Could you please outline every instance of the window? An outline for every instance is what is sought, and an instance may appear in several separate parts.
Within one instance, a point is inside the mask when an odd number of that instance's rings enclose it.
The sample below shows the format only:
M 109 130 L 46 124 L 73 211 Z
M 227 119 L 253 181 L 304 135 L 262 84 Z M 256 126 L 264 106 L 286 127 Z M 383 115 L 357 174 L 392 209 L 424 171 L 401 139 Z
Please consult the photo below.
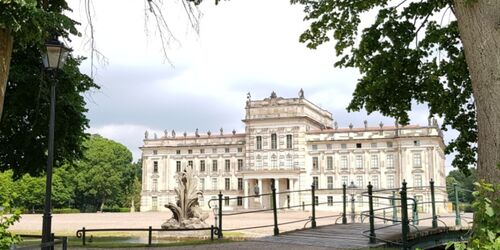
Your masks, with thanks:
M 256 165 L 256 166 L 260 168 L 261 166 L 262 168 L 262 157 L 259 155 L 256 156 L 256 162 L 257 160 Z
M 200 160 L 200 172 L 205 172 L 205 160 Z
M 292 149 L 292 135 L 286 135 L 286 148 L 288 149 Z
M 379 159 L 378 155 L 371 155 L 371 168 L 378 168 L 379 166 Z
M 318 177 L 314 176 L 316 177 L 313 177 L 313 184 L 316 190 L 317 189 L 319 188 L 319 182 Z
M 371 179 L 371 183 L 374 189 L 378 189 L 379 187 L 379 177 L 377 176 L 372 176 Z
M 340 163 L 341 169 L 346 170 L 348 167 L 348 160 L 346 155 L 342 155 L 340 161 L 341 161 Z
M 271 149 L 277 149 L 277 135 L 275 134 L 271 134 Z
M 257 150 L 261 150 L 262 148 L 262 136 L 257 136 L 256 139 L 256 148 Z
M 192 149 L 188 149 L 188 154 L 192 154 L 193 153 Z
M 243 178 L 238 178 L 238 190 L 243 190 Z
M 312 145 L 312 150 L 316 151 L 318 148 L 318 146 L 316 145 Z
M 157 150 L 153 150 L 153 155 L 157 155 L 158 151 Z
M 419 140 L 415 140 L 413 141 L 414 145 L 415 146 L 420 146 L 420 141 Z
M 371 148 L 377 148 L 377 143 L 371 143 Z
M 342 184 L 346 184 L 347 186 L 348 182 L 348 176 L 342 176 L 341 179 Z
M 286 189 L 289 190 L 290 190 L 290 179 L 289 178 L 285 179 L 287 180 L 286 185 Z
M 327 196 L 327 205 L 329 206 L 333 206 L 333 196 Z
M 394 155 L 392 154 L 390 154 L 386 156 L 386 165 L 388 169 L 393 169 L 394 167 Z
M 181 154 L 181 150 L 176 150 L 176 153 L 177 155 Z
M 387 178 L 387 188 L 394 188 L 395 181 L 394 180 L 394 175 L 388 175 Z
M 274 153 L 271 157 L 271 167 L 276 168 L 278 163 L 277 162 L 277 157 Z
M 230 190 L 231 186 L 230 188 L 231 185 L 230 184 L 230 178 L 225 178 L 225 190 Z
M 158 161 L 154 161 L 153 164 L 153 173 L 158 173 Z
M 356 143 L 356 148 L 362 148 L 362 144 L 360 143 Z
M 243 169 L 243 159 L 238 159 L 237 162 L 237 167 L 238 171 L 242 171 Z
M 204 154 L 205 153 L 205 149 L 200 149 L 200 154 Z
M 193 168 L 193 161 L 191 160 L 188 161 L 188 165 L 192 170 Z
M 413 167 L 420 167 L 422 166 L 421 159 L 421 153 L 413 153 Z
M 363 176 L 356 176 L 356 184 L 358 188 L 363 188 L 364 186 L 363 180 Z
M 243 206 L 243 198 L 240 196 L 238 196 L 237 199 L 237 206 Z
M 204 178 L 200 178 L 200 190 L 205 190 L 205 179 Z
M 361 155 L 356 155 L 356 168 L 358 169 L 362 169 L 363 167 L 363 156 Z
M 225 196 L 224 199 L 225 203 L 224 201 L 225 205 L 224 203 L 225 206 L 229 206 L 230 202 L 229 196 Z
M 180 172 L 181 170 L 181 161 L 176 161 L 176 172 Z
M 217 160 L 213 160 L 212 163 L 212 170 L 213 172 L 217 172 L 218 171 Z
M 217 190 L 218 188 L 217 178 L 212 178 L 212 190 Z
M 341 149 L 347 149 L 347 144 L 341 144 Z
M 313 169 L 317 170 L 319 167 L 318 157 L 313 157 L 312 160 Z
M 212 153 L 217 153 L 217 148 L 212 148 Z
M 291 154 L 287 154 L 286 159 L 287 168 L 288 167 L 290 167 L 290 169 L 293 165 L 292 155 Z
M 225 162 L 225 172 L 230 172 L 230 160 L 226 159 Z
M 414 178 L 414 186 L 417 187 L 422 187 L 422 175 L 415 175 Z
M 314 203 L 316 206 L 319 205 L 319 198 L 320 197 L 316 196 L 314 198 Z
M 225 153 L 229 153 L 230 152 L 230 148 L 225 148 Z
M 153 179 L 153 183 L 152 190 L 153 192 L 157 192 L 158 190 L 158 183 L 157 179 Z
M 327 158 L 327 168 L 328 170 L 332 170 L 333 168 L 333 157 L 329 156 Z
M 393 142 L 387 142 L 387 147 L 392 148 L 393 146 Z
M 328 176 L 327 179 L 327 185 L 328 189 L 332 189 L 334 188 L 333 177 L 334 176 Z
M 243 152 L 243 148 L 241 147 L 240 147 L 236 150 L 240 153 Z

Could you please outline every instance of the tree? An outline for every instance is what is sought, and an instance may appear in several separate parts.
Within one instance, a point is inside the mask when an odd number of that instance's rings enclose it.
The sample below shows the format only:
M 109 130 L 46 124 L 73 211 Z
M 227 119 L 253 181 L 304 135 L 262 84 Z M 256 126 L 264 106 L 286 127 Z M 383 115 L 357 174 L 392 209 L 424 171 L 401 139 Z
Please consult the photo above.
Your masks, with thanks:
M 83 144 L 87 148 L 84 154 L 84 158 L 75 164 L 75 169 L 77 172 L 75 179 L 76 184 L 75 193 L 77 206 L 84 210 L 91 210 L 98 209 L 102 211 L 105 205 L 125 205 L 123 201 L 128 200 L 127 196 L 132 188 L 134 181 L 133 175 L 134 169 L 132 165 L 132 154 L 126 147 L 116 142 L 104 138 L 98 135 L 93 135 Z
M 493 184 L 500 179 L 500 169 L 495 167 L 500 160 L 500 30 L 497 17 L 500 16 L 500 1 L 462 0 L 403 0 L 395 2 L 387 0 L 327 0 L 323 1 L 291 0 L 292 3 L 300 3 L 305 6 L 306 20 L 311 21 L 310 27 L 301 35 L 300 41 L 306 43 L 309 48 L 314 48 L 331 40 L 331 34 L 336 41 L 335 50 L 340 59 L 334 64 L 338 67 L 357 67 L 361 73 L 348 110 L 355 111 L 365 108 L 368 113 L 379 111 L 384 115 L 394 117 L 403 125 L 409 124 L 408 114 L 413 100 L 430 106 L 430 115 L 444 116 L 443 130 L 450 126 L 458 131 L 460 135 L 447 146 L 446 152 L 458 151 L 452 165 L 467 173 L 468 166 L 475 165 L 477 156 L 477 177 Z M 379 12 L 374 21 L 358 35 L 362 15 L 371 10 Z M 456 16 L 456 20 L 443 21 L 447 14 Z
M 16 176 L 20 177 L 23 173 L 38 174 L 43 170 L 46 163 L 49 112 L 50 108 L 50 85 L 53 80 L 44 72 L 41 57 L 42 49 L 36 46 L 30 46 L 14 52 L 12 58 L 12 63 L 2 122 L 0 124 L 0 170 L 13 169 Z M 91 89 L 99 88 L 91 78 L 81 73 L 78 67 L 84 58 L 69 58 L 63 72 L 58 73 L 57 79 L 58 83 L 56 99 L 55 140 L 55 160 L 56 166 L 65 161 L 73 161 L 82 157 L 83 153 L 81 145 L 87 136 L 85 132 L 89 122 L 85 114 L 87 110 L 83 93 Z
M 467 203 L 472 204 L 474 197 L 471 190 L 474 190 L 474 184 L 477 180 L 476 175 L 476 169 L 470 169 L 470 175 L 465 175 L 462 171 L 456 170 L 450 171 L 446 179 L 448 195 L 448 199 L 451 201 L 455 201 L 455 193 L 453 188 L 453 184 L 457 184 L 458 189 L 459 201 Z
M 2 204 L 6 202 L 9 202 L 17 196 L 17 195 L 15 191 L 15 187 L 14 182 L 12 178 L 13 174 L 13 170 L 9 170 L 4 172 L 0 172 L 0 204 Z

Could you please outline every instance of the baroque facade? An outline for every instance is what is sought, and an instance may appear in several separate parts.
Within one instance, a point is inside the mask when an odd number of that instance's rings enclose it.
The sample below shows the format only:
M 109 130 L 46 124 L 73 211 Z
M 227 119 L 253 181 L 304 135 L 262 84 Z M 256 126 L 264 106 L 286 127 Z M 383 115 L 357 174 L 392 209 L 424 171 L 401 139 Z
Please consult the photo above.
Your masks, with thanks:
M 297 98 L 280 98 L 273 92 L 270 97 L 262 100 L 251 100 L 249 93 L 246 103 L 245 133 L 234 132 L 226 133 L 221 129 L 219 133 L 208 132 L 202 135 L 197 130 L 194 135 L 176 135 L 175 131 L 150 138 L 146 131 L 142 153 L 142 188 L 141 211 L 166 210 L 165 205 L 175 201 L 176 173 L 187 167 L 193 168 L 199 180 L 199 187 L 205 195 L 200 200 L 201 206 L 207 208 L 207 200 L 217 197 L 220 190 L 225 197 L 224 209 L 246 209 L 270 207 L 270 196 L 257 196 L 248 200 L 240 197 L 271 192 L 271 182 L 275 182 L 276 192 L 310 189 L 313 182 L 317 189 L 315 201 L 321 205 L 317 208 L 339 210 L 343 183 L 365 189 L 369 182 L 377 189 L 399 188 L 405 179 L 410 187 L 415 187 L 411 192 L 415 199 L 429 201 L 428 192 L 422 192 L 432 178 L 437 186 L 445 186 L 445 161 L 443 136 L 435 120 L 430 120 L 428 126 L 411 125 L 407 126 L 386 126 L 381 123 L 374 127 L 370 127 L 365 120 L 364 127 L 356 128 L 351 125 L 347 128 L 339 128 L 332 118 L 332 114 L 306 99 L 301 89 Z M 277 194 L 277 201 L 280 207 L 311 202 L 310 192 Z M 351 194 L 358 201 L 365 199 L 359 191 Z M 437 193 L 437 200 L 446 198 L 446 193 L 442 190 Z

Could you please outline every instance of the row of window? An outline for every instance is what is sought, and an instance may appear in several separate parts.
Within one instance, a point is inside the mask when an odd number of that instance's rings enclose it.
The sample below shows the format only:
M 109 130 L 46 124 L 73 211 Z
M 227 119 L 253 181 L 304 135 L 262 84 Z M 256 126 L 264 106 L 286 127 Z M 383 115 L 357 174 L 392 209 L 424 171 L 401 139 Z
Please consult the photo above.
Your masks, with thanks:
M 364 181 L 364 176 L 356 176 L 354 180 L 350 180 L 359 188 L 366 188 Z M 386 188 L 395 188 L 395 175 L 386 175 Z M 422 175 L 413 175 L 413 187 L 422 187 L 423 184 L 422 179 Z M 379 176 L 373 175 L 370 179 L 372 185 L 374 189 L 379 189 Z M 334 185 L 334 176 L 327 176 L 327 183 L 326 188 L 331 189 L 335 188 Z M 348 185 L 350 184 L 348 176 L 341 176 L 340 187 L 344 184 Z M 319 177 L 315 176 L 313 178 L 313 185 L 318 188 L 322 188 L 319 182 Z
M 211 178 L 211 189 L 209 190 L 219 190 L 218 185 L 218 178 Z M 231 190 L 231 178 L 224 178 L 224 190 Z M 202 190 L 207 190 L 207 188 L 205 182 L 205 178 L 200 178 L 199 181 L 199 189 Z M 243 190 L 243 178 L 238 178 L 237 181 L 237 190 Z
M 224 153 L 230 153 L 231 149 L 232 148 L 226 147 L 224 149 Z M 205 154 L 205 150 L 206 149 L 202 148 L 197 151 L 201 154 Z M 212 148 L 212 153 L 217 153 L 219 152 L 219 148 Z M 237 150 L 238 154 L 239 153 L 243 152 L 243 147 L 238 147 Z M 193 154 L 194 150 L 192 149 L 187 149 L 187 154 Z M 182 152 L 182 150 L 178 149 L 176 151 L 177 156 L 178 154 L 179 156 Z M 158 153 L 158 151 L 157 150 L 153 150 L 153 155 L 157 155 Z
M 422 167 L 422 162 L 421 153 L 412 153 L 412 159 L 413 167 Z M 379 168 L 380 163 L 379 159 L 379 155 L 370 155 L 370 167 L 373 169 Z M 340 155 L 340 170 L 347 170 L 349 165 L 348 156 L 346 155 Z M 385 167 L 388 169 L 394 169 L 394 156 L 395 155 L 391 154 L 386 155 Z M 355 168 L 360 169 L 364 168 L 364 162 L 363 155 L 355 155 Z M 327 162 L 326 170 L 333 170 L 333 156 L 327 156 Z M 319 169 L 319 161 L 318 157 L 312 157 L 312 163 L 313 169 Z
M 374 143 L 370 143 L 370 147 L 372 148 L 376 148 L 380 146 L 380 144 L 373 142 Z M 348 148 L 348 144 L 344 143 L 340 144 L 340 146 L 341 149 L 346 149 Z M 355 148 L 363 148 L 363 144 L 361 143 L 356 143 L 352 145 L 355 145 Z M 393 147 L 393 142 L 389 142 L 391 141 L 387 142 L 386 143 L 386 147 L 391 148 Z M 420 146 L 420 141 L 418 140 L 414 140 L 413 143 L 414 146 Z M 317 144 L 313 144 L 311 147 L 312 150 L 318 150 L 318 146 Z M 331 149 L 333 148 L 333 144 L 326 144 L 326 149 Z M 351 147 L 351 144 L 349 144 L 349 148 Z
M 200 172 L 204 172 L 207 170 L 206 165 L 206 161 L 204 160 L 200 160 L 199 163 L 199 170 Z M 225 172 L 230 172 L 231 170 L 231 164 L 230 160 L 226 159 L 224 162 L 224 166 Z M 243 168 L 243 159 L 237 159 L 237 170 L 242 172 Z M 212 171 L 214 172 L 218 171 L 218 160 L 212 160 Z M 153 173 L 158 173 L 158 161 L 153 161 Z M 180 172 L 182 168 L 181 167 L 181 161 L 176 161 L 176 172 Z M 192 160 L 188 160 L 190 161 L 187 161 L 189 167 L 193 168 L 194 166 L 194 161 Z
M 271 138 L 270 145 L 271 145 L 270 149 L 274 150 L 278 149 L 277 136 L 277 134 L 273 133 L 272 135 L 271 133 Z M 263 148 L 263 140 L 262 136 L 256 136 L 256 150 L 262 150 Z M 291 149 L 293 148 L 293 144 L 292 140 L 293 136 L 291 135 L 286 135 L 286 149 Z

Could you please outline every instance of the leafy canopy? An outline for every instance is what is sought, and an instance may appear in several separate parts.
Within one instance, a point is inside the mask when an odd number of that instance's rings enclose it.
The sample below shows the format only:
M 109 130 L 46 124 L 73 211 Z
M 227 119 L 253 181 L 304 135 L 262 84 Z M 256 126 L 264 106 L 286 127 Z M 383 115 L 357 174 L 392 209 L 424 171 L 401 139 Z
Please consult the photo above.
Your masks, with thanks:
M 414 99 L 417 103 L 427 103 L 430 109 L 430 116 L 436 115 L 444 117 L 443 130 L 450 126 L 459 132 L 458 137 L 451 141 L 446 149 L 446 153 L 457 151 L 457 155 L 451 164 L 467 172 L 469 165 L 475 165 L 477 146 L 477 127 L 470 79 L 456 21 L 444 21 L 444 16 L 453 14 L 453 0 L 323 0 L 319 1 L 301 0 L 290 0 L 294 4 L 304 4 L 305 20 L 310 21 L 310 26 L 300 37 L 300 41 L 307 44 L 309 48 L 314 49 L 332 39 L 336 41 L 335 48 L 338 59 L 334 65 L 338 67 L 354 67 L 359 69 L 361 77 L 358 81 L 351 102 L 347 108 L 350 111 L 358 111 L 364 107 L 368 113 L 379 111 L 384 115 L 396 118 L 401 125 L 409 124 L 409 113 Z M 369 10 L 377 13 L 375 19 L 366 28 L 361 29 L 361 16 L 366 17 Z

